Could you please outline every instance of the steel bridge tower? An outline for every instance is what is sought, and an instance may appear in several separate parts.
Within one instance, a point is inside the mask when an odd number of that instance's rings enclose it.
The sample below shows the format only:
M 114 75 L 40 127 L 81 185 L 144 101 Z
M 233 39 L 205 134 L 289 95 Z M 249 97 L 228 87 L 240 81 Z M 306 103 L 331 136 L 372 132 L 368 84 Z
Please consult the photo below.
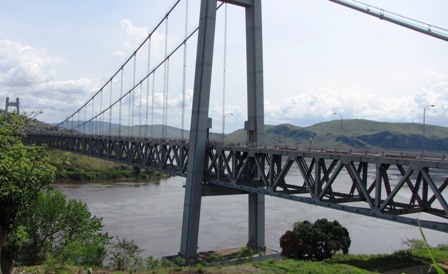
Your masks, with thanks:
M 17 115 L 20 115 L 20 103 L 19 98 L 16 98 L 16 102 L 10 102 L 9 97 L 7 97 L 4 111 L 4 115 L 5 115 L 9 112 L 8 109 L 10 107 L 15 107 Z
M 204 176 L 206 169 L 206 160 L 208 133 L 210 126 L 209 109 L 214 43 L 217 4 L 218 0 L 201 0 L 200 16 L 194 85 L 194 89 L 191 124 L 189 154 L 181 238 L 181 245 L 179 255 L 189 260 L 195 260 L 197 255 L 201 202 L 202 196 L 211 195 L 210 186 L 204 184 Z M 247 133 L 247 144 L 264 144 L 264 118 L 263 75 L 262 32 L 262 23 L 261 0 L 219 0 L 224 2 L 245 8 L 246 28 L 247 88 L 248 118 L 244 126 Z M 255 193 L 248 194 L 249 204 L 249 237 L 248 244 L 257 251 L 265 250 L 265 200 L 264 195 Z M 231 190 L 224 188 L 212 191 L 216 195 L 231 194 Z

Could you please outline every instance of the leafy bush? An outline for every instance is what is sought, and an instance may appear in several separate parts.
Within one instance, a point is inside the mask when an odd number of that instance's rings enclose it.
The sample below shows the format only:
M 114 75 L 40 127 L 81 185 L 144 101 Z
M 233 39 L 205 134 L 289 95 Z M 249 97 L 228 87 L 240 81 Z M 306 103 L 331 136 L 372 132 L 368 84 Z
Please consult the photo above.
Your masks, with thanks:
M 110 238 L 108 234 L 102 232 L 103 225 L 102 219 L 92 216 L 85 203 L 72 199 L 68 199 L 62 192 L 54 190 L 40 192 L 34 204 L 34 210 L 20 216 L 19 220 L 23 229 L 15 231 L 16 236 L 10 238 L 12 239 L 19 238 L 23 240 L 8 241 L 7 245 L 11 250 L 15 250 L 17 255 L 16 259 L 21 263 L 27 265 L 34 265 L 41 264 L 50 258 L 49 265 L 57 263 L 62 265 L 68 262 L 80 265 L 101 266 L 102 262 L 106 255 L 106 247 L 109 242 Z
M 243 247 L 238 251 L 237 258 L 241 259 L 239 260 L 248 259 L 250 261 L 251 261 L 254 254 L 254 252 L 252 248 L 248 246 L 244 247 Z
M 282 249 L 282 255 L 289 258 L 296 259 L 313 259 L 322 260 L 328 258 L 330 258 L 337 253 L 341 252 L 347 255 L 351 242 L 348 231 L 336 221 L 330 222 L 325 218 L 323 219 L 319 219 L 313 224 L 308 221 L 298 222 L 294 224 L 293 231 L 287 231 L 280 239 L 280 245 Z
M 147 270 L 153 270 L 158 269 L 161 265 L 160 261 L 156 259 L 153 258 L 153 256 L 149 256 L 145 259 L 146 269 Z
M 216 263 L 224 261 L 225 257 L 225 256 L 220 253 L 214 252 L 216 253 L 211 254 L 209 259 L 211 263 Z
M 111 254 L 110 259 L 111 263 L 111 267 L 115 270 L 124 271 L 130 271 L 130 272 L 139 270 L 143 268 L 143 260 L 140 255 L 144 251 L 133 241 L 135 240 L 130 240 L 130 241 L 125 238 L 121 239 L 118 237 L 116 237 L 116 243 L 112 244 L 110 252 Z

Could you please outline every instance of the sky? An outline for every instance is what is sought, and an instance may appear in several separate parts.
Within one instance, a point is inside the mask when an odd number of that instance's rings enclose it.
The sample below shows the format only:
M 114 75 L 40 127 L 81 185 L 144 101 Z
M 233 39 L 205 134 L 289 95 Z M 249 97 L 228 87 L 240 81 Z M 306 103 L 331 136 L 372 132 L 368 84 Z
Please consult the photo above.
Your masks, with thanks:
M 448 43 L 444 41 L 378 19 L 326 0 L 263 0 L 263 41 L 265 124 L 288 123 L 303 127 L 340 118 L 339 114 L 345 119 L 364 119 L 388 122 L 423 123 L 424 107 L 435 104 L 425 110 L 426 124 L 448 127 Z M 105 0 L 87 1 L 18 0 L 12 1 L 0 0 L 0 108 L 3 108 L 6 97 L 20 98 L 22 111 L 29 113 L 40 110 L 44 112 L 36 118 L 49 123 L 60 122 L 75 111 L 106 83 L 169 10 L 175 1 L 167 0 Z M 223 9 L 218 10 L 216 41 L 210 107 L 210 116 L 213 120 L 213 131 L 221 131 L 223 92 L 225 92 L 225 131 L 229 132 L 243 127 L 247 114 L 246 103 L 244 12 L 242 8 L 228 5 L 226 23 Z M 448 1 L 444 0 L 363 0 L 367 4 L 448 30 Z M 153 46 L 157 57 L 164 56 L 164 40 L 169 37 L 168 49 L 176 47 L 176 41 L 183 38 L 185 26 L 191 31 L 198 24 L 199 0 L 189 0 L 188 22 L 181 15 L 171 18 L 167 34 L 163 26 L 155 33 Z M 188 61 L 186 87 L 186 99 L 192 99 L 195 43 L 188 47 Z M 179 119 L 170 113 L 181 99 L 180 93 L 173 91 L 169 96 L 169 121 Z M 158 100 L 154 107 L 160 110 L 163 98 L 161 88 L 157 88 L 154 100 Z M 180 76 L 171 76 L 170 88 L 179 90 Z M 181 57 L 171 61 L 172 74 L 182 66 Z M 187 111 L 192 103 L 187 103 Z

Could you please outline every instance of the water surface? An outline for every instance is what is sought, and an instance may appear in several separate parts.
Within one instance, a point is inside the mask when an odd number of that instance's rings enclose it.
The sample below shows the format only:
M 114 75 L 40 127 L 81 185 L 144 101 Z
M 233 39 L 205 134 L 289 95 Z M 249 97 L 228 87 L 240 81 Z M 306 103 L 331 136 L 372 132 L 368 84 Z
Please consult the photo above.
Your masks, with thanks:
M 102 218 L 105 229 L 110 235 L 133 240 L 144 250 L 143 256 L 153 256 L 157 258 L 168 255 L 174 255 L 179 253 L 183 207 L 185 178 L 177 177 L 172 177 L 159 183 L 147 182 L 137 182 L 66 184 L 55 185 L 54 188 L 61 190 L 70 198 L 79 199 L 85 202 L 93 214 Z M 407 239 L 420 239 L 421 235 L 417 227 L 305 204 L 273 197 L 266 197 L 266 245 L 272 248 L 280 250 L 279 239 L 286 231 L 292 229 L 293 222 L 307 220 L 313 222 L 319 218 L 326 218 L 330 220 L 337 220 L 348 229 L 352 242 L 349 253 L 375 254 L 380 253 L 389 253 L 406 247 L 401 243 Z M 247 243 L 248 195 L 235 195 L 233 196 L 223 196 L 203 197 L 202 202 L 199 242 L 199 251 L 211 250 L 243 246 Z M 425 229 L 425 234 L 430 244 L 435 246 L 440 243 L 448 243 L 448 234 Z

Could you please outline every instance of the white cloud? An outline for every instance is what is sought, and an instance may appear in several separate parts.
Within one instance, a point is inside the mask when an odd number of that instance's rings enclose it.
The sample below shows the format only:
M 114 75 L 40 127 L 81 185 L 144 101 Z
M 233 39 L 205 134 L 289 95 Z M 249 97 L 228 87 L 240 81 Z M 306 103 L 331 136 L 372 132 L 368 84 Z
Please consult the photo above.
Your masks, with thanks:
M 434 78 L 438 80 L 442 80 L 448 78 L 447 76 L 447 72 L 443 72 L 437 71 L 431 68 L 426 68 L 424 69 L 424 73 L 427 77 L 432 78 Z
M 126 39 L 123 43 L 124 43 L 125 48 L 130 49 L 135 49 L 148 35 L 148 31 L 147 27 L 138 27 L 134 26 L 130 19 L 121 19 L 120 23 L 127 36 Z
M 56 72 L 52 67 L 52 65 L 61 61 L 61 59 L 56 57 L 50 56 L 44 52 L 28 46 L 25 46 L 17 42 L 15 42 L 8 40 L 0 40 L 0 84 L 11 87 L 20 87 L 33 85 L 49 81 L 53 78 Z
M 0 97 L 20 98 L 22 109 L 28 112 L 39 110 L 43 110 L 44 114 L 38 117 L 43 120 L 50 122 L 61 121 L 68 112 L 74 112 L 75 108 L 84 103 L 96 86 L 90 79 L 84 78 L 63 81 L 56 79 L 57 73 L 55 69 L 55 65 L 61 62 L 62 58 L 49 55 L 44 51 L 9 40 L 0 40 Z
M 308 126 L 315 123 L 336 119 L 333 113 L 338 113 L 342 115 L 344 119 L 362 119 L 392 122 L 421 122 L 423 109 L 426 105 L 435 104 L 436 106 L 431 112 L 427 111 L 427 117 L 433 117 L 431 121 L 441 121 L 445 118 L 445 114 L 448 110 L 448 82 L 439 82 L 427 88 L 422 89 L 420 92 L 413 96 L 402 95 L 397 97 L 386 97 L 375 94 L 371 91 L 365 88 L 353 86 L 337 84 L 327 87 L 324 91 L 315 93 L 305 93 L 297 96 L 286 98 L 280 102 L 265 101 L 265 121 L 269 124 L 290 123 L 302 126 Z M 445 121 L 442 125 L 446 126 L 448 125 Z

